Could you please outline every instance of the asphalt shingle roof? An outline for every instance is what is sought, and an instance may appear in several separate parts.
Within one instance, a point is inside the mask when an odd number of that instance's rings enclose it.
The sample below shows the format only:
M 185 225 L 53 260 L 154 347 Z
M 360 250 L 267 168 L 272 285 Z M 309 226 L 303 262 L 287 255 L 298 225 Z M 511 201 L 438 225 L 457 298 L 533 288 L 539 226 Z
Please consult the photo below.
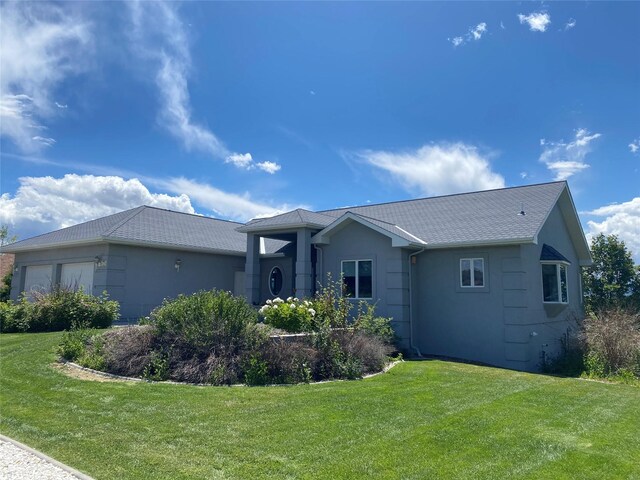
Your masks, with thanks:
M 535 237 L 566 185 L 565 181 L 550 183 L 428 198 L 381 204 L 322 211 L 317 213 L 337 218 L 349 211 L 393 224 L 424 241 L 430 246 L 479 243 L 495 243 L 531 239 Z M 522 209 L 525 215 L 519 215 Z
M 241 232 L 262 230 L 281 227 L 300 225 L 311 225 L 323 227 L 334 221 L 333 217 L 299 208 L 295 210 L 271 217 L 254 219 L 238 229 Z
M 246 235 L 235 230 L 243 224 L 145 206 L 136 208 L 52 232 L 11 244 L 5 250 L 16 251 L 55 246 L 66 244 L 85 243 L 95 241 L 107 241 L 164 246 L 170 248 L 211 250 L 242 254 L 246 252 Z M 265 239 L 265 248 L 268 253 L 274 253 L 287 242 Z
M 469 193 L 315 212 L 299 209 L 265 219 L 256 219 L 244 224 L 143 206 L 21 241 L 5 247 L 4 251 L 10 252 L 94 241 L 113 241 L 190 249 L 198 249 L 242 254 L 246 252 L 246 236 L 243 232 L 305 224 L 320 229 L 326 227 L 350 211 L 367 221 L 417 244 L 424 242 L 431 247 L 533 240 L 565 187 L 566 181 L 543 184 Z M 265 253 L 274 253 L 284 246 L 287 242 L 265 238 Z

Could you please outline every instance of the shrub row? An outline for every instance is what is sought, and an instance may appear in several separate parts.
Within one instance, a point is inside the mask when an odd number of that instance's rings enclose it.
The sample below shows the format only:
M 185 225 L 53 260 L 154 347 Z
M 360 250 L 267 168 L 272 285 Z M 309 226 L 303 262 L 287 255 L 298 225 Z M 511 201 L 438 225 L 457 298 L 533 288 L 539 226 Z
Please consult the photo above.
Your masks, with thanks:
M 122 328 L 99 335 L 85 328 L 66 333 L 59 351 L 61 356 L 87 366 L 120 375 L 146 378 L 152 380 L 164 380 L 221 385 L 240 383 L 259 385 L 279 383 L 296 383 L 335 378 L 359 378 L 365 374 L 382 370 L 394 348 L 388 342 L 388 332 L 382 335 L 375 334 L 380 325 L 376 324 L 368 331 L 371 322 L 362 321 L 361 328 L 335 330 L 326 325 L 319 326 L 314 333 L 291 341 L 269 337 L 271 327 L 258 323 L 257 312 L 242 298 L 233 296 L 227 292 L 213 290 L 200 292 L 168 301 L 153 311 L 143 326 Z
M 578 375 L 594 378 L 618 377 L 627 378 L 640 378 L 640 313 L 622 309 L 612 309 L 590 315 L 582 321 L 577 323 L 575 327 L 563 340 L 563 353 L 546 367 L 549 371 L 573 376 Z
M 0 303 L 0 332 L 34 332 L 57 331 L 68 329 L 73 325 L 83 325 L 95 328 L 107 328 L 119 317 L 119 302 L 108 300 L 106 293 L 98 297 L 87 294 L 79 290 L 74 290 L 62 287 L 56 287 L 49 293 L 35 293 L 30 301 L 25 295 L 17 302 Z

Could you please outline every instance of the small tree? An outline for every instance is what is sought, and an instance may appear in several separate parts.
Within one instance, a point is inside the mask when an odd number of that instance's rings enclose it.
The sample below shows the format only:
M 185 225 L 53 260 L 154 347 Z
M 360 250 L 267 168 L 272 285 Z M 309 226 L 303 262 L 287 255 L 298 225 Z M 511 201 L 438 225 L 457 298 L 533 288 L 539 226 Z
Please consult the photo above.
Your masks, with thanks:
M 13 265 L 9 270 L 0 280 L 0 302 L 4 302 L 8 300 L 10 296 L 11 286 L 13 274 Z M 17 236 L 9 234 L 9 229 L 7 225 L 0 225 L 0 255 L 4 255 L 1 251 L 3 246 L 14 242 L 17 240 Z
M 635 267 L 631 253 L 626 247 L 623 241 L 618 239 L 617 235 L 605 235 L 601 233 L 593 238 L 591 244 L 591 251 L 593 259 L 593 265 L 583 270 L 583 285 L 586 309 L 590 312 L 597 312 L 608 309 L 617 308 L 639 308 L 638 297 L 640 297 L 640 270 Z

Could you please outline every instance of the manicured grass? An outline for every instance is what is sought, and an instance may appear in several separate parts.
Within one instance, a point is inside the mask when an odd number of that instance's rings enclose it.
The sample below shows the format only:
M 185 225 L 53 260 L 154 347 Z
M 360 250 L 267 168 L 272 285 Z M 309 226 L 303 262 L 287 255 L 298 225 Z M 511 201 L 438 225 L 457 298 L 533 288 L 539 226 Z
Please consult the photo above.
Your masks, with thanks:
M 197 387 L 165 384 L 98 382 L 69 378 L 51 367 L 60 334 L 0 335 L 0 431 L 98 479 L 153 478 L 327 478 L 452 479 L 539 478 L 640 478 L 640 387 L 549 377 L 439 361 L 405 362 L 383 375 L 366 380 L 285 387 Z

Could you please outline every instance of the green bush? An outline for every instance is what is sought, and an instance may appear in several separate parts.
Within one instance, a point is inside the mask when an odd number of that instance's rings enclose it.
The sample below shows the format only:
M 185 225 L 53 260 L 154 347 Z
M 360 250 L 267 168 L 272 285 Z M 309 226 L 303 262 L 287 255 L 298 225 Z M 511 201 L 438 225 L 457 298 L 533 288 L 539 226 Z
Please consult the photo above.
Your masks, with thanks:
M 181 295 L 173 300 L 165 300 L 161 306 L 152 311 L 149 323 L 154 326 L 161 341 L 174 345 L 178 348 L 186 348 L 191 356 L 200 356 L 205 358 L 211 353 L 222 351 L 236 353 L 262 341 L 264 336 L 257 324 L 257 313 L 242 297 L 235 297 L 228 292 L 213 290 L 197 292 L 191 295 Z
M 262 386 L 269 383 L 268 366 L 264 360 L 253 354 L 248 360 L 244 368 L 244 375 L 245 383 L 250 386 Z
M 57 286 L 49 293 L 35 293 L 32 302 L 24 296 L 16 303 L 9 302 L 3 305 L 0 315 L 2 322 L 0 326 L 2 332 L 30 332 L 59 331 L 69 329 L 75 324 L 96 328 L 107 328 L 119 317 L 119 302 L 108 300 L 106 293 L 99 297 L 92 296 L 79 290 L 73 290 Z
M 265 323 L 274 327 L 293 333 L 313 331 L 314 327 L 314 317 L 316 313 L 311 302 L 307 300 L 301 301 L 296 298 L 290 297 L 285 301 L 279 298 L 272 300 L 267 300 L 266 304 L 258 311 L 262 315 Z
M 391 324 L 391 318 L 381 317 L 375 315 L 375 305 L 372 305 L 365 302 L 360 302 L 358 309 L 358 314 L 354 322 L 354 329 L 378 338 L 384 342 L 384 343 L 393 344 L 395 340 L 395 334 Z
M 326 325 L 332 328 L 343 328 L 348 326 L 352 305 L 346 294 L 345 287 L 342 277 L 334 282 L 330 273 L 328 273 L 325 285 L 320 287 L 317 292 L 313 301 L 313 307 L 316 312 L 315 319 L 316 326 L 322 325 Z
M 153 381 L 161 381 L 169 379 L 169 361 L 168 356 L 156 351 L 151 354 L 149 363 L 144 368 L 142 374 L 142 378 Z

